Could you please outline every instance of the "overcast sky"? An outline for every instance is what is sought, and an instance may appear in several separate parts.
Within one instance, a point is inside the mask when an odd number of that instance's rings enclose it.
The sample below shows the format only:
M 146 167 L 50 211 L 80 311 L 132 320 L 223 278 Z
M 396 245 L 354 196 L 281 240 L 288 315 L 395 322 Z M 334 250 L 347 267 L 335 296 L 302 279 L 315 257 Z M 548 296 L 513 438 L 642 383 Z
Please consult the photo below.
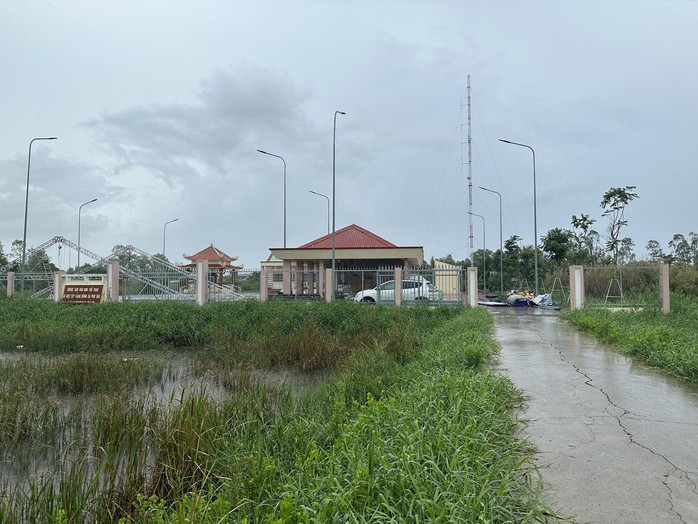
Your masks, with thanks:
M 607 227 L 599 202 L 608 188 L 635 185 L 640 198 L 628 205 L 623 236 L 631 236 L 641 257 L 650 238 L 665 246 L 675 233 L 697 232 L 698 167 L 698 1 L 380 1 L 6 0 L 0 3 L 0 239 L 7 254 L 13 240 L 22 238 L 29 140 L 57 135 L 58 140 L 33 143 L 31 159 L 27 244 L 34 247 L 58 235 L 77 242 L 79 205 L 96 197 L 98 201 L 81 209 L 81 245 L 103 256 L 116 244 L 130 244 L 150 253 L 162 252 L 164 223 L 178 218 L 166 228 L 166 256 L 177 262 L 212 243 L 250 268 L 257 268 L 271 247 L 283 247 L 283 162 L 255 151 L 259 148 L 285 158 L 287 165 L 287 246 L 296 247 L 327 233 L 327 201 L 309 190 L 332 196 L 333 112 L 338 111 L 336 134 L 336 229 L 355 223 L 400 246 L 424 246 L 426 257 L 469 257 L 466 102 L 468 74 L 472 85 L 473 212 L 485 216 L 487 248 L 499 248 L 498 196 L 476 189 L 482 185 L 503 194 L 503 239 L 519 234 L 525 245 L 533 245 L 533 170 L 530 150 L 498 142 L 498 137 L 531 145 L 536 151 L 538 237 L 555 227 L 570 228 L 571 215 L 591 214 L 601 234 Z M 60 267 L 75 263 L 75 257 L 53 247 L 47 252 Z M 482 221 L 474 219 L 474 248 L 482 247 Z

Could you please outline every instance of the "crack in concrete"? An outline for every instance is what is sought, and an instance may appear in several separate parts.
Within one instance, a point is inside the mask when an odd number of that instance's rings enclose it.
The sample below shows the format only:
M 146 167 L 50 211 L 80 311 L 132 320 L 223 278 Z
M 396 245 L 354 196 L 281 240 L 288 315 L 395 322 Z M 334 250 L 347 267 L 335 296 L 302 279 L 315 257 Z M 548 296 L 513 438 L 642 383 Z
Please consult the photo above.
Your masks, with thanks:
M 550 345 L 553 349 L 557 351 L 562 362 L 570 365 L 576 372 L 584 377 L 586 385 L 600 392 L 607 400 L 610 405 L 622 412 L 620 415 L 613 414 L 607 409 L 603 410 L 615 419 L 623 432 L 628 438 L 631 443 L 660 458 L 668 464 L 671 468 L 664 474 L 662 483 L 666 489 L 668 494 L 668 501 L 670 509 L 680 520 L 683 524 L 687 524 L 683 517 L 675 507 L 674 502 L 673 491 L 669 483 L 669 478 L 674 472 L 679 472 L 678 479 L 683 478 L 693 486 L 693 492 L 698 494 L 698 486 L 695 481 L 691 478 L 687 471 L 681 469 L 665 456 L 636 440 L 633 435 L 624 425 L 621 419 L 627 415 L 631 415 L 632 412 L 614 402 L 608 394 L 600 387 L 592 383 L 594 379 L 583 371 L 573 362 L 568 359 L 560 348 L 545 339 L 540 332 L 537 332 L 538 337 L 545 343 Z

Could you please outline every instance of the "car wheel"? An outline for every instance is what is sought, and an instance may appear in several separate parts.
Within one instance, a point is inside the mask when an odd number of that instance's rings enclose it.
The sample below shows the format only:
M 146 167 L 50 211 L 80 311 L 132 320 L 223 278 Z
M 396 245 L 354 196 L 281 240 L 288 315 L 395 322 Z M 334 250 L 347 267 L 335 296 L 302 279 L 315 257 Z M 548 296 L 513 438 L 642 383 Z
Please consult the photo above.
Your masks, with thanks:
M 373 298 L 369 297 L 364 297 L 362 300 L 362 302 L 371 304 L 375 304 L 375 300 Z

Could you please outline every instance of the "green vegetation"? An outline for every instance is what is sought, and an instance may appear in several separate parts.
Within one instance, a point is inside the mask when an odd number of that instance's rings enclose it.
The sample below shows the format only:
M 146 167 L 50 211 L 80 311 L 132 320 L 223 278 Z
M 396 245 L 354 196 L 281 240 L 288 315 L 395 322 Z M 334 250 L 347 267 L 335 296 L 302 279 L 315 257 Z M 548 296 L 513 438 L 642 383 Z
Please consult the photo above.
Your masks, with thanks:
M 0 382 L 3 462 L 8 468 L 2 478 L 16 478 L 16 485 L 0 485 L 0 522 L 250 522 L 271 523 L 292 522 L 545 521 L 548 509 L 537 498 L 538 479 L 508 411 L 518 400 L 510 381 L 484 370 L 495 347 L 491 337 L 491 317 L 479 309 L 364 307 L 349 303 L 319 304 L 233 303 L 197 307 L 165 303 L 82 306 L 6 301 L 0 306 L 0 340 L 7 351 L 0 353 L 5 370 Z M 15 356 L 17 344 L 29 350 Z M 171 349 L 183 344 L 197 349 Z M 123 351 L 146 348 L 138 354 Z
M 657 308 L 638 311 L 610 311 L 606 309 L 586 308 L 567 313 L 564 317 L 582 330 L 592 334 L 602 341 L 619 347 L 631 354 L 640 356 L 651 365 L 658 367 L 675 376 L 698 383 L 698 308 L 698 298 L 678 295 L 671 295 L 671 312 L 666 316 Z

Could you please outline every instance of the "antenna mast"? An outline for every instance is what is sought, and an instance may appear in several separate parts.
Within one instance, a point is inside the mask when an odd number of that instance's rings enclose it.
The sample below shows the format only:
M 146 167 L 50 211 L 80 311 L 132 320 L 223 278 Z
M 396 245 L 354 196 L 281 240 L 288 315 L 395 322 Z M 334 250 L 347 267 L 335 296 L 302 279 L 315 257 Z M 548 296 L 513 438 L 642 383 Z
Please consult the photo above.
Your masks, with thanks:
M 473 193 L 472 174 L 472 154 L 471 147 L 472 143 L 471 128 L 471 97 L 470 74 L 467 77 L 467 130 L 468 134 L 467 139 L 468 167 L 468 195 L 469 229 L 469 242 L 470 252 L 472 256 L 473 244 L 473 204 L 472 197 Z

